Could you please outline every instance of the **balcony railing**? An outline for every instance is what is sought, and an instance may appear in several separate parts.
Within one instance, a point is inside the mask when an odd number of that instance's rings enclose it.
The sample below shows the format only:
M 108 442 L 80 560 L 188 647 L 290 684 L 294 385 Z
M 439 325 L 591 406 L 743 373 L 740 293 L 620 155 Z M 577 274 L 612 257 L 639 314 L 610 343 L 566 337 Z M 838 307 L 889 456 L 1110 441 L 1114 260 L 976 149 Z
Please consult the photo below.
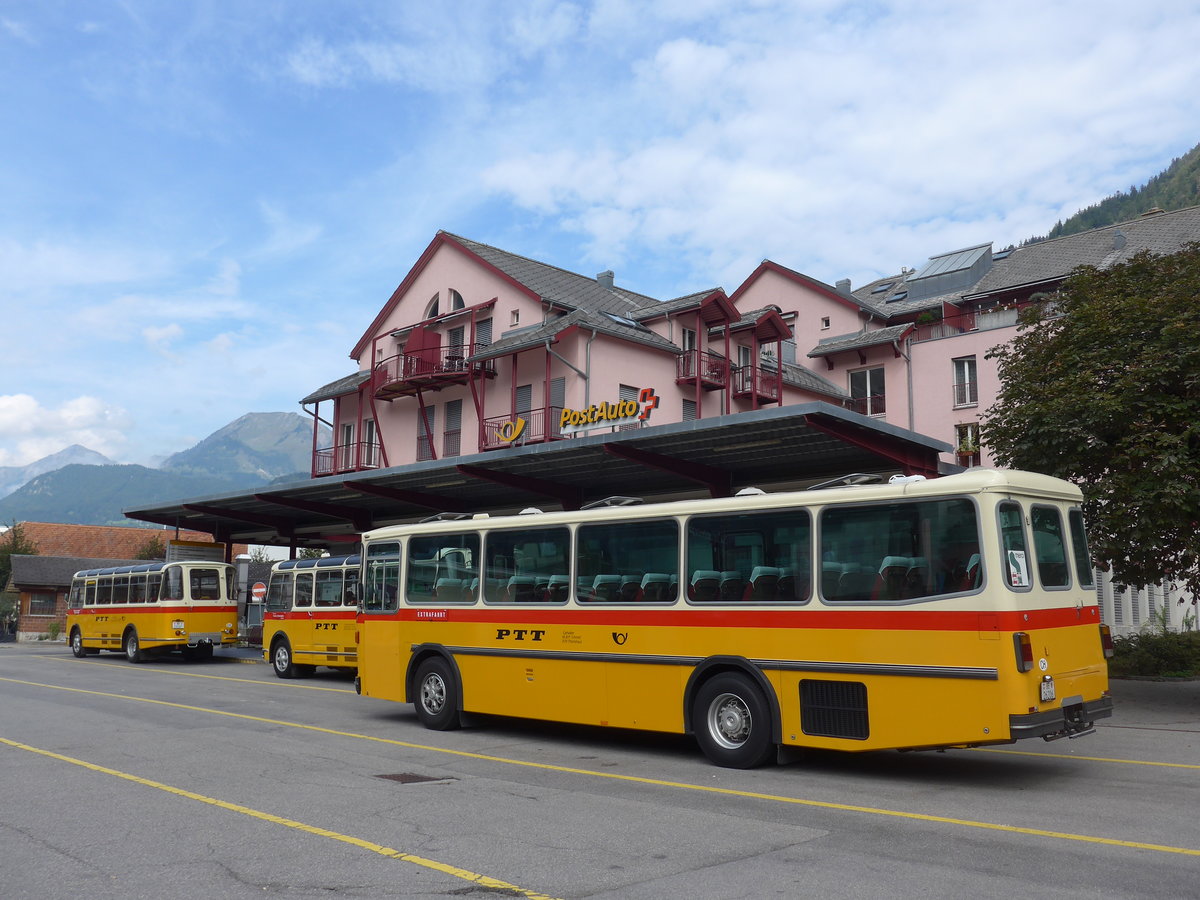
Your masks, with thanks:
M 312 477 L 317 477 L 379 468 L 382 462 L 379 443 L 360 441 L 346 444 L 340 444 L 325 448 L 319 448 L 314 452 L 312 466 Z
M 533 444 L 564 439 L 568 436 L 561 434 L 560 425 L 563 406 L 553 406 L 548 408 L 543 407 L 520 412 L 515 416 L 510 414 L 488 418 L 483 421 L 483 433 L 481 450 L 492 450 L 528 444 Z M 518 434 L 514 422 L 517 418 L 523 419 L 526 423 Z
M 849 402 L 849 407 L 852 411 L 869 416 L 878 416 L 886 414 L 886 408 L 885 395 L 881 394 L 862 397 L 852 398 Z
M 755 395 L 761 400 L 773 401 L 778 399 L 778 389 L 777 370 L 751 364 L 733 368 L 733 393 L 735 397 L 745 397 Z
M 723 389 L 728 383 L 729 372 L 730 368 L 728 359 L 708 351 L 693 349 L 686 352 L 677 359 L 677 384 L 695 384 L 697 378 L 704 390 Z
M 954 383 L 954 407 L 973 406 L 978 404 L 978 383 L 974 381 Z
M 471 375 L 495 376 L 494 362 L 488 360 L 471 362 L 468 358 L 476 352 L 476 344 L 432 348 L 390 357 L 379 362 L 375 367 L 373 377 L 376 396 L 385 398 L 415 393 L 420 388 L 439 389 L 445 385 L 465 383 Z

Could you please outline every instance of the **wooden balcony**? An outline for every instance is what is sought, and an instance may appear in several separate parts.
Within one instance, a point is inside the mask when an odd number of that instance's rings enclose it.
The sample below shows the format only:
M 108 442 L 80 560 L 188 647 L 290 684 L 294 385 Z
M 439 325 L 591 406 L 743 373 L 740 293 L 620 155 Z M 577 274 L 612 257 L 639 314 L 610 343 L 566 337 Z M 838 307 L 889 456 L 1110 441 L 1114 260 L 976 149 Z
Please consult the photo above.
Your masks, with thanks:
M 496 374 L 493 362 L 489 360 L 474 362 L 467 360 L 475 351 L 475 344 L 425 349 L 411 354 L 398 354 L 383 360 L 375 366 L 373 374 L 373 391 L 377 399 L 390 400 L 404 396 L 413 396 L 423 390 L 440 390 L 448 386 L 465 384 L 473 377 L 493 378 Z
M 503 449 L 508 447 L 542 443 L 567 439 L 560 431 L 562 407 L 539 408 L 520 412 L 517 417 L 510 414 L 502 416 L 490 417 L 484 420 L 480 451 Z M 513 423 L 518 416 L 526 422 L 520 433 L 512 437 L 515 427 Z
M 695 349 L 684 352 L 677 360 L 676 384 L 694 386 L 698 381 L 702 389 L 707 391 L 724 389 L 728 384 L 730 368 L 728 359 L 710 352 Z
M 381 464 L 380 446 L 376 443 L 360 441 L 347 444 L 342 444 L 316 450 L 313 456 L 311 474 L 313 478 L 337 474 L 369 470 L 379 468 Z
M 733 368 L 733 398 L 738 399 L 756 398 L 758 402 L 775 402 L 779 400 L 779 388 L 776 369 L 753 364 Z

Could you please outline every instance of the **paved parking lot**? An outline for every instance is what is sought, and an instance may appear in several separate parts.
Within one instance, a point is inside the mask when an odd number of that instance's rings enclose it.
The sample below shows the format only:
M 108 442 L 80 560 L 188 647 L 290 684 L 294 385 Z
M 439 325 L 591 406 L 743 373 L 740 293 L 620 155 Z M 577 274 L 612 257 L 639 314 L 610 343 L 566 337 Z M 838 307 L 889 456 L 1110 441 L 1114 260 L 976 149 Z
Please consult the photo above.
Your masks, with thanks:
M 1200 856 L 1200 683 L 1116 682 L 1117 714 L 1088 739 L 946 753 L 811 754 L 799 762 L 745 772 L 713 768 L 688 739 L 494 719 L 457 732 L 426 732 L 408 707 L 355 696 L 350 678 L 325 669 L 309 680 L 279 681 L 268 668 L 224 652 L 204 664 L 170 658 L 134 667 L 115 655 L 75 660 L 63 646 L 3 645 L 0 662 L 0 897 L 235 897 L 344 895 L 368 897 L 525 896 L 609 898 L 714 897 L 1195 897 Z

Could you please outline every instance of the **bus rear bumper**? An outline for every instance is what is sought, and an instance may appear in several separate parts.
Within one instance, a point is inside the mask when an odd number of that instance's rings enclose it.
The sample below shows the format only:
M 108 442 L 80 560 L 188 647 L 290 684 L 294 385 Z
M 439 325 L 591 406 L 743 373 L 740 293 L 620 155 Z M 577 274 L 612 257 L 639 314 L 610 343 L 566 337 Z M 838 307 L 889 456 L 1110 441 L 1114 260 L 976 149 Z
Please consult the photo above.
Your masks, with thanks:
M 1085 703 L 1081 698 L 1076 702 L 1065 702 L 1061 708 L 1035 713 L 1010 716 L 1010 735 L 1013 740 L 1040 737 L 1047 741 L 1063 738 L 1074 738 L 1093 733 L 1095 720 L 1111 717 L 1113 710 L 1112 698 L 1107 696 Z

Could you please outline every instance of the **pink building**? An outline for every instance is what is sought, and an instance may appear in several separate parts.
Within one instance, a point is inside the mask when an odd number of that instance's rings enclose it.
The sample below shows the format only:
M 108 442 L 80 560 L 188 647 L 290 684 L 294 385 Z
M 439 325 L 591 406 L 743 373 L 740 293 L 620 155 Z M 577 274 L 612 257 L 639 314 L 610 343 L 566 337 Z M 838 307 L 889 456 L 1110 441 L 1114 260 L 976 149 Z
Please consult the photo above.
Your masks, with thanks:
M 350 352 L 358 371 L 311 394 L 303 400 L 318 422 L 333 427 L 334 446 L 314 446 L 312 474 L 317 477 L 482 453 L 511 446 L 566 440 L 580 434 L 677 422 L 821 400 L 945 442 L 956 450 L 941 457 L 946 465 L 990 464 L 991 458 L 979 441 L 978 418 L 996 399 L 1000 384 L 987 350 L 1014 337 L 1019 307 L 1052 290 L 1078 265 L 1110 266 L 1144 249 L 1167 254 L 1200 237 L 1200 207 L 1169 213 L 1158 211 L 1127 223 L 996 253 L 987 243 L 933 256 L 923 265 L 851 290 L 849 281 L 828 284 L 766 260 L 731 295 L 716 287 L 664 302 L 619 287 L 610 271 L 590 278 L 440 231 Z

